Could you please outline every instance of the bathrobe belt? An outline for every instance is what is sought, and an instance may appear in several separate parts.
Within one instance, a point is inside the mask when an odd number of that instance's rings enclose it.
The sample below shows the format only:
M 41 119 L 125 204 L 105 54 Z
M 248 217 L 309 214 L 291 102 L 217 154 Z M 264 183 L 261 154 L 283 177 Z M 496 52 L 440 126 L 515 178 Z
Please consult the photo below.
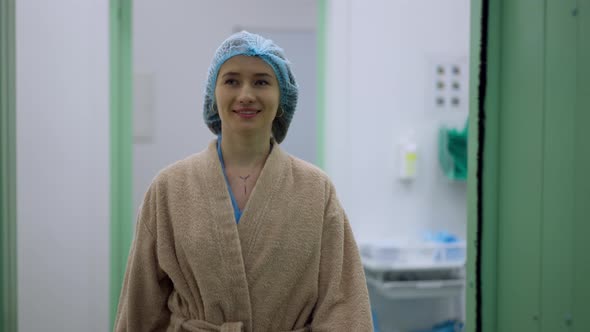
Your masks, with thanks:
M 173 314 L 171 318 L 173 323 L 172 325 L 180 326 L 183 328 L 182 332 L 186 331 L 187 332 L 243 332 L 243 322 L 228 322 L 224 323 L 220 326 L 212 324 L 202 320 L 192 319 L 185 319 Z M 287 332 L 306 332 L 311 330 L 307 327 L 305 328 L 299 329 L 291 331 L 284 331 Z
M 202 320 L 192 319 L 188 319 L 181 317 L 178 315 L 172 314 L 171 320 L 172 326 L 182 327 L 180 330 L 175 330 L 173 331 L 186 332 L 243 332 L 243 322 L 228 322 L 224 323 L 220 326 L 212 324 Z

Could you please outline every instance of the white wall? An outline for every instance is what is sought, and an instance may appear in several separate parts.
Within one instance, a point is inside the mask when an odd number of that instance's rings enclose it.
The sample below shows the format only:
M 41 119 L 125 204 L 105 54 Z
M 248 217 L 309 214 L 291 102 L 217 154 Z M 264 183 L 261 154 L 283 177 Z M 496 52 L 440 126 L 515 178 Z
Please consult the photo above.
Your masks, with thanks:
M 109 59 L 108 36 L 109 14 L 108 1 L 81 0 L 55 1 L 18 0 L 16 4 L 17 60 L 17 146 L 18 298 L 19 331 L 107 331 L 109 298 L 109 111 L 108 88 Z
M 454 112 L 434 110 L 430 105 L 429 74 L 431 60 L 457 56 L 466 58 L 469 48 L 469 0 L 423 1 L 395 0 L 328 0 L 327 37 L 327 88 L 326 169 L 332 177 L 349 216 L 357 238 L 363 242 L 381 238 L 419 236 L 422 231 L 446 229 L 464 237 L 466 230 L 466 185 L 445 180 L 437 165 L 437 132 L 440 125 L 451 125 L 462 128 L 466 117 L 466 110 Z M 398 160 L 396 154 L 396 144 L 407 129 L 416 131 L 419 150 L 418 176 L 413 183 L 404 184 L 397 180 Z
M 208 1 L 179 0 L 175 1 L 143 0 L 134 2 L 134 48 L 134 70 L 137 76 L 151 76 L 152 83 L 138 83 L 154 87 L 149 97 L 140 97 L 153 100 L 153 124 L 151 138 L 134 144 L 134 202 L 137 211 L 147 188 L 158 171 L 170 163 L 204 149 L 213 136 L 202 120 L 202 94 L 208 68 L 215 50 L 238 26 L 261 30 L 316 30 L 316 4 L 314 0 L 283 1 L 269 0 L 230 0 Z M 135 102 L 138 106 L 142 101 L 136 97 Z

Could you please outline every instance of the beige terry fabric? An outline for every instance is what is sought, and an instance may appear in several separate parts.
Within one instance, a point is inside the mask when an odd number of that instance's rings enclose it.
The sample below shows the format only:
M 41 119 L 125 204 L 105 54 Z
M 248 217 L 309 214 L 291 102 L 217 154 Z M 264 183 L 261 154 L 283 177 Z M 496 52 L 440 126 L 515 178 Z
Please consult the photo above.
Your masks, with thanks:
M 291 331 L 373 331 L 365 278 L 356 244 L 347 218 L 337 199 L 333 186 L 325 174 L 314 166 L 288 155 L 276 144 L 269 156 L 240 219 L 240 223 L 236 224 L 228 191 L 216 150 L 216 141 L 212 141 L 206 150 L 169 166 L 156 177 L 145 196 L 128 262 L 114 330 L 119 331 L 266 332 Z

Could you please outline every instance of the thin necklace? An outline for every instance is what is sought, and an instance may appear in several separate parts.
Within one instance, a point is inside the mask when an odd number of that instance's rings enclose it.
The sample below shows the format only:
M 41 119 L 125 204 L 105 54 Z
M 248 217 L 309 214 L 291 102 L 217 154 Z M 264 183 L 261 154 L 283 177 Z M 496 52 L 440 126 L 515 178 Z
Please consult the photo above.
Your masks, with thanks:
M 244 195 L 247 195 L 247 189 L 246 182 L 250 176 L 251 175 L 248 175 L 244 177 L 240 176 L 238 176 L 239 178 L 243 180 L 244 184 Z

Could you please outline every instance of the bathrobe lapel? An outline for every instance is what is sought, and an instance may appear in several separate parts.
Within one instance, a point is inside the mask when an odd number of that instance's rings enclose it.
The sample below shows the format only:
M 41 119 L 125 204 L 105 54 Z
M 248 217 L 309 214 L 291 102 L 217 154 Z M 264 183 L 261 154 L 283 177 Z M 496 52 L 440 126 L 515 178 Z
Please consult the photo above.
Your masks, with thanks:
M 271 205 L 272 199 L 284 178 L 287 155 L 275 144 L 261 172 L 241 217 L 239 225 L 236 223 L 230 196 L 216 150 L 216 141 L 212 141 L 207 150 L 207 172 L 205 177 L 209 191 L 210 216 L 215 238 L 211 240 L 216 242 L 220 255 L 221 272 L 226 274 L 226 285 L 232 298 L 231 303 L 235 303 L 235 310 L 229 318 L 234 321 L 241 321 L 251 329 L 252 319 L 252 312 L 247 271 L 250 250 L 260 227 L 264 227 L 265 213 Z
M 245 208 L 239 223 L 238 228 L 242 245 L 242 252 L 246 266 L 246 271 L 248 271 L 250 256 L 253 244 L 261 228 L 265 227 L 265 223 L 271 221 L 266 216 L 268 211 L 273 207 L 272 200 L 276 197 L 277 191 L 281 186 L 287 172 L 288 163 L 285 161 L 289 158 L 281 149 L 279 145 L 275 143 L 271 152 L 267 159 Z

